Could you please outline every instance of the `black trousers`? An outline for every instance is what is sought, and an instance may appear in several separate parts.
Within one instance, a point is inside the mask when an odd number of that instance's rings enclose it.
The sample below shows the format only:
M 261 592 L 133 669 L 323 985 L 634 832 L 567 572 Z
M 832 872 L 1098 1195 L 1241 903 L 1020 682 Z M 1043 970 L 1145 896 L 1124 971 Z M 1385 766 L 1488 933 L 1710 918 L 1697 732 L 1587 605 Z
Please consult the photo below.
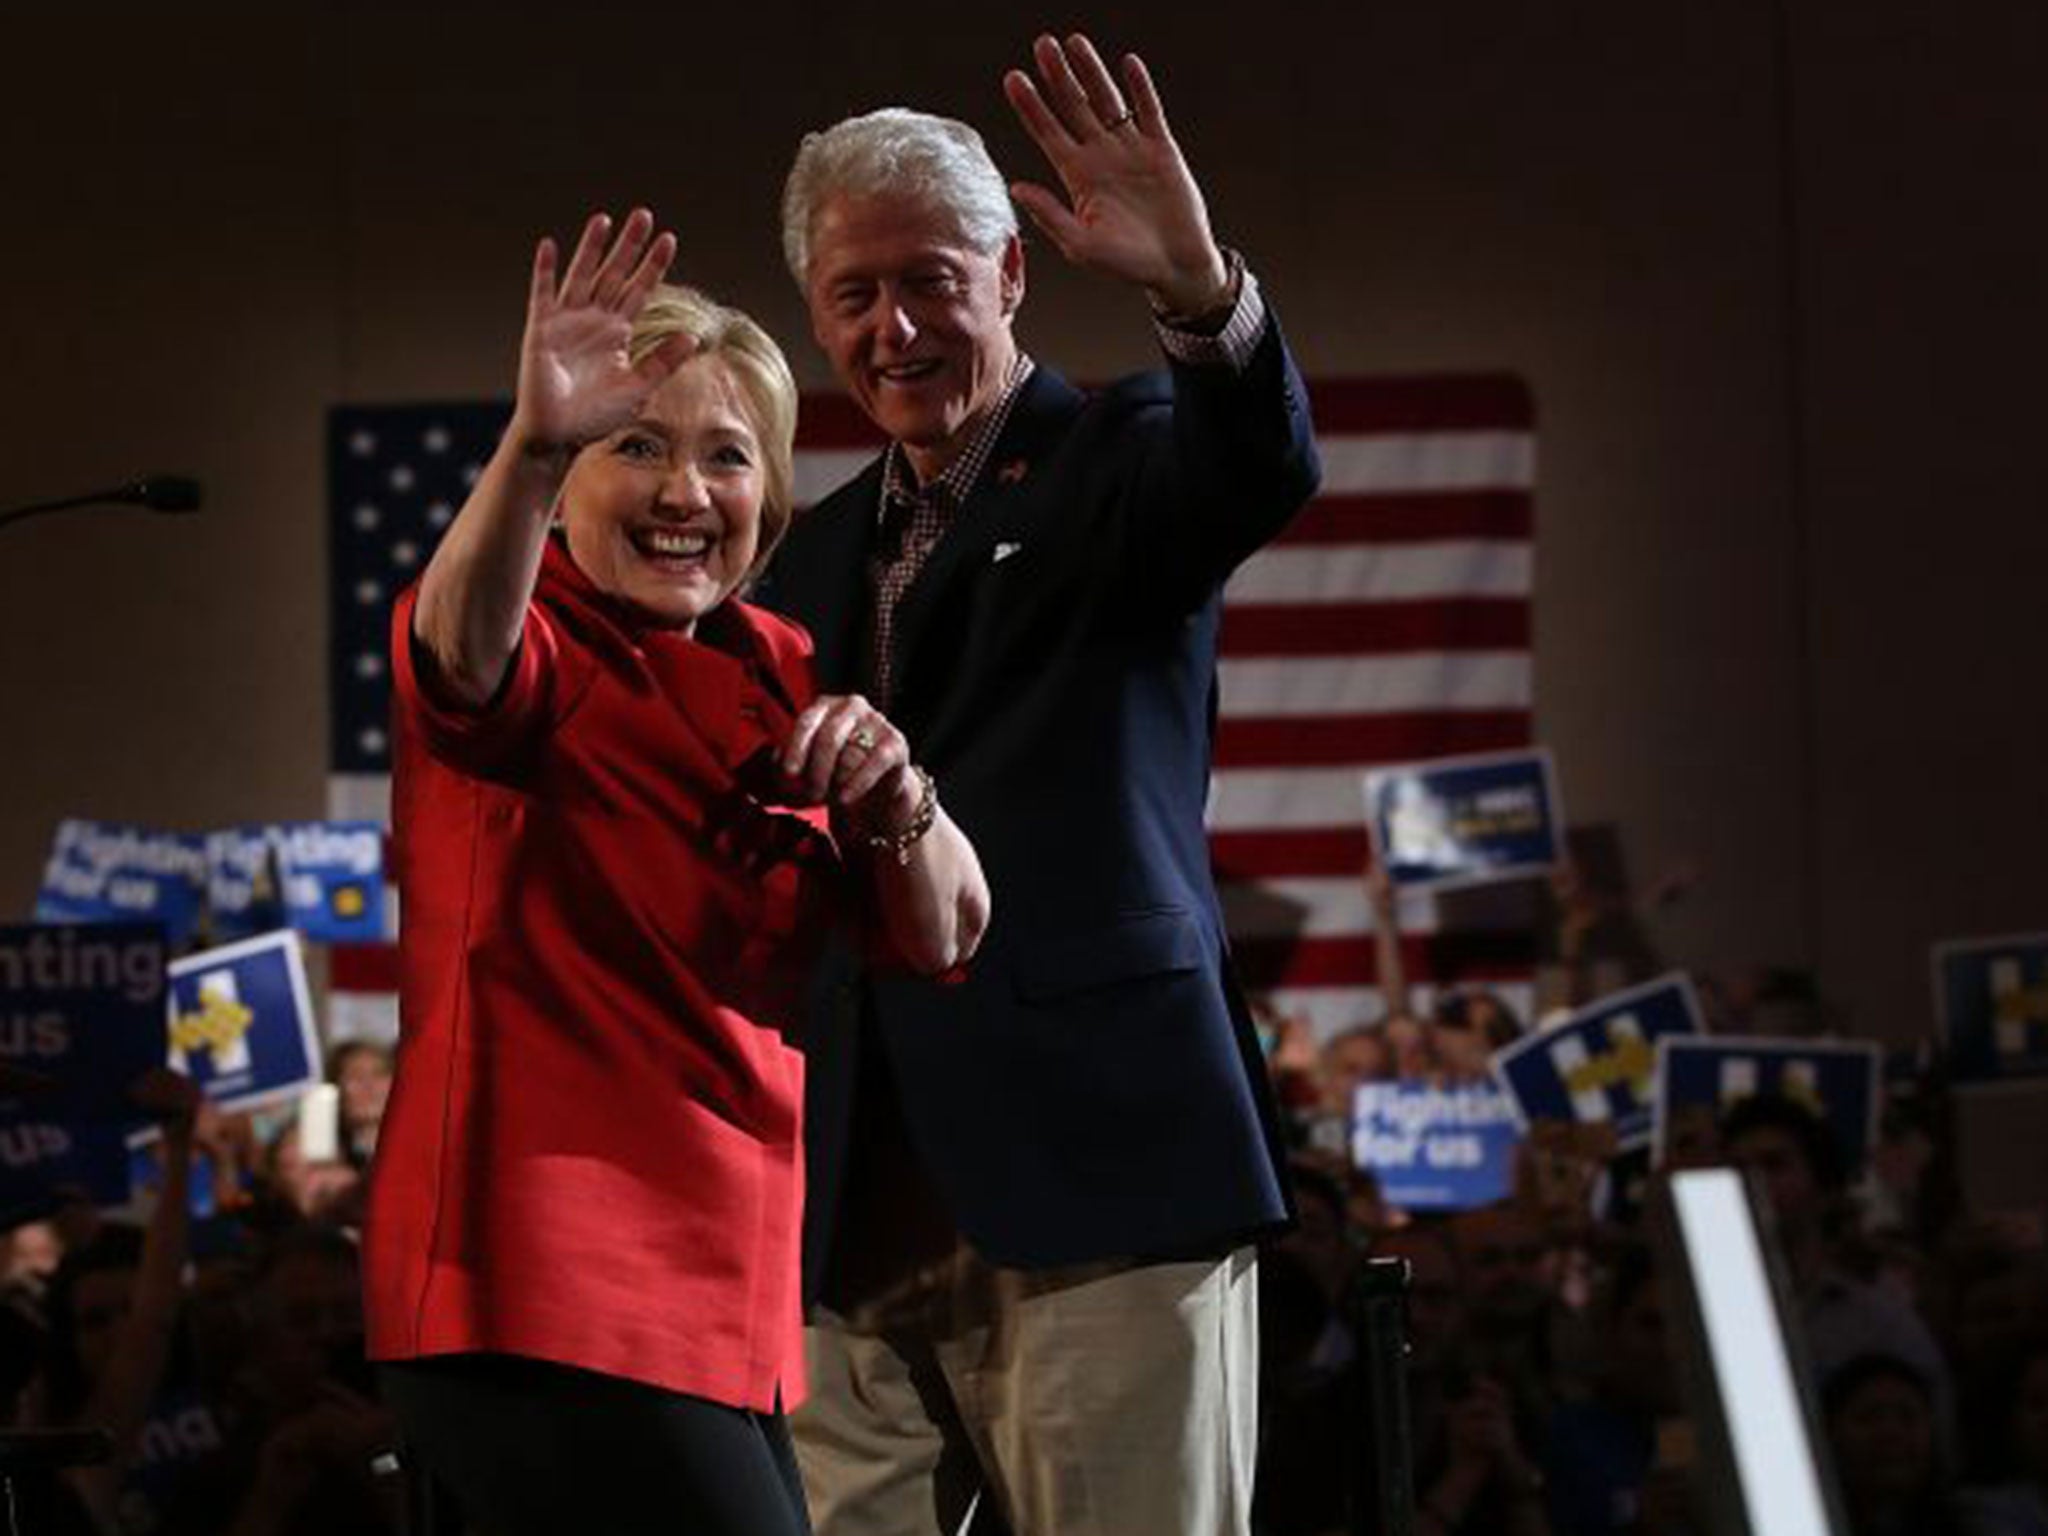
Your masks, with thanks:
M 474 1536 L 808 1536 L 811 1531 L 790 1436 L 781 1413 L 759 1414 L 624 1379 L 513 1356 L 468 1354 L 380 1366 L 380 1388 L 396 1419 L 412 1475 L 430 1474 L 460 1505 L 464 1531 Z

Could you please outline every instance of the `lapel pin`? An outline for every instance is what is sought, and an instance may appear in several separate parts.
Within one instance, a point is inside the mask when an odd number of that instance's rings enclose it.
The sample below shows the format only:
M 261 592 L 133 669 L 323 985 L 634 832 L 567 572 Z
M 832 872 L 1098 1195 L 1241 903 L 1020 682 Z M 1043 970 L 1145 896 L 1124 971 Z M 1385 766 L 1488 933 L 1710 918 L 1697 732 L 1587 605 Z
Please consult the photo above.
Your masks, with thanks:
M 1008 460 L 998 467 L 996 478 L 999 484 L 1006 486 L 1014 486 L 1021 483 L 1027 474 L 1028 464 L 1023 458 Z

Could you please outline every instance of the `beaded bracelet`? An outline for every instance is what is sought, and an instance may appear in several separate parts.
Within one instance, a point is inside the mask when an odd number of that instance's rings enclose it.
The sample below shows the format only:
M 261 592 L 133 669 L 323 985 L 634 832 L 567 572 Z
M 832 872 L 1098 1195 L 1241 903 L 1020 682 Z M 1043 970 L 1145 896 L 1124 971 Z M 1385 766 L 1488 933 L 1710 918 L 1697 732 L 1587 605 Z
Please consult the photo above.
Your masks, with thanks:
M 936 819 L 938 808 L 935 784 L 931 774 L 920 765 L 910 764 L 911 770 L 917 777 L 920 785 L 920 799 L 907 825 L 895 833 L 871 834 L 867 840 L 870 849 L 891 854 L 899 865 L 907 865 L 911 860 L 914 847 L 930 830 Z

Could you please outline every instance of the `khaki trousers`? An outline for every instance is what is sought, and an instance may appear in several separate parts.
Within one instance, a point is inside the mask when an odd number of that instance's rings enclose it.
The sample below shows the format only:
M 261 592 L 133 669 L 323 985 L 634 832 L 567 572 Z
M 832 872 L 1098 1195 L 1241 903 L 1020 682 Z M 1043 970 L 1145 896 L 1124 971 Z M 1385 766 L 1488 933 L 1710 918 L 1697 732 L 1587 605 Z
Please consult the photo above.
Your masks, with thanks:
M 821 1313 L 806 1333 L 812 1396 L 790 1419 L 817 1536 L 958 1536 L 1007 1528 L 1015 1536 L 1248 1536 L 1253 1483 L 1258 1365 L 1255 1255 L 1246 1247 L 1222 1259 L 1018 1271 L 987 1265 L 962 1245 L 954 1256 L 854 1318 Z

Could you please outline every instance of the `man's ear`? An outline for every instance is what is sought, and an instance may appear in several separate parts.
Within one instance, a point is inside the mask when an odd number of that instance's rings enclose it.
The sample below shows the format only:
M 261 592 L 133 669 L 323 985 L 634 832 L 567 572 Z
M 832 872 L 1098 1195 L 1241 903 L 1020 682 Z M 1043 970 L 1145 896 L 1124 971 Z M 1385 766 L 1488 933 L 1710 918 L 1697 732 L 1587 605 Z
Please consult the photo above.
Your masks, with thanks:
M 1021 304 L 1025 291 L 1025 255 L 1020 235 L 1013 233 L 1007 240 L 1000 257 L 1000 293 L 1004 316 L 1013 316 Z

